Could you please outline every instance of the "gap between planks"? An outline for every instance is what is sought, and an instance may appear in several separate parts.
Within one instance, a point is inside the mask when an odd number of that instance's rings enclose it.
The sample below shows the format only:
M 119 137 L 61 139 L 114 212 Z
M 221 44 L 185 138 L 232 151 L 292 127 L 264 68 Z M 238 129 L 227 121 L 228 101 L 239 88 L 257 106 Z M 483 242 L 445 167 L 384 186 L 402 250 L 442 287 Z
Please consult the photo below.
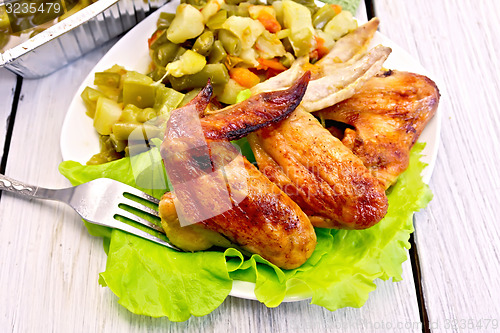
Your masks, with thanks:
M 421 272 L 417 249 L 413 234 L 411 234 L 409 241 L 411 247 L 409 251 L 409 257 L 411 264 L 414 282 L 416 290 L 417 299 L 420 318 L 422 325 L 422 331 L 426 333 L 430 332 L 430 329 L 428 316 L 425 301 L 423 294 L 423 287 L 421 277 Z M 374 0 L 364 0 L 368 21 L 376 16 L 376 9 L 375 5 Z M 413 220 L 415 223 L 415 219 L 413 216 Z
M 4 143 L 3 152 L 0 163 L 0 174 L 5 174 L 7 162 L 11 141 L 17 110 L 23 81 L 22 77 L 17 76 L 14 94 L 12 102 L 11 112 L 7 119 L 7 127 L 5 135 L 5 139 Z M 1 200 L 2 191 L 0 191 L 0 198 Z

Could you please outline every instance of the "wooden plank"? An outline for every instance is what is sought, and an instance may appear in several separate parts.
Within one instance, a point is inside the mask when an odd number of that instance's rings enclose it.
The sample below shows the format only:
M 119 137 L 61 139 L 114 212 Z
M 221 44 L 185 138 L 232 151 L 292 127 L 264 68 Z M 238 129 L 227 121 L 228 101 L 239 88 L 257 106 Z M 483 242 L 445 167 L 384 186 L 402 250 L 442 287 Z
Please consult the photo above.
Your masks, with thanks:
M 0 68 L 0 162 L 3 156 L 8 123 L 8 119 L 11 113 L 12 107 L 12 103 L 14 96 L 16 85 L 17 80 L 16 75 L 10 72 L 3 68 Z
M 500 2 L 493 0 L 476 1 L 470 0 L 460 2 L 423 0 L 415 1 L 401 1 L 377 0 L 375 10 L 381 21 L 381 31 L 410 52 L 439 80 L 442 96 L 440 111 L 443 119 L 438 159 L 430 186 L 434 193 L 434 198 L 428 209 L 416 216 L 416 241 L 422 273 L 424 297 L 431 328 L 460 330 L 464 328 L 473 331 L 481 330 L 492 331 L 494 322 L 498 323 L 500 311 L 500 228 L 496 211 L 500 204 L 500 174 L 497 168 L 500 162 L 499 147 L 500 116 L 498 111 L 500 82 L 500 37 L 498 33 L 500 26 L 496 13 L 500 12 Z

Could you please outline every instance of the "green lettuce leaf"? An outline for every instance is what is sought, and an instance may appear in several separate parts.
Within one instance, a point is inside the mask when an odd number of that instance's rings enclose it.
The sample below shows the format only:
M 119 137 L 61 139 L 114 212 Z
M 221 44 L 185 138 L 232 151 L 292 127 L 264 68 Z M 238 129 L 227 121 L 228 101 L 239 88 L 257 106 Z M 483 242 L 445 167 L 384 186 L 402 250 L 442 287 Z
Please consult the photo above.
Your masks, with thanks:
M 108 286 L 119 298 L 119 303 L 133 313 L 157 317 L 166 316 L 173 321 L 185 321 L 192 315 L 203 316 L 217 308 L 229 294 L 233 280 L 255 282 L 255 294 L 258 300 L 270 307 L 278 306 L 286 297 L 312 297 L 311 303 L 322 306 L 332 311 L 344 307 L 360 307 L 366 302 L 369 293 L 375 289 L 374 279 L 379 278 L 386 280 L 391 278 L 395 281 L 401 280 L 402 269 L 401 264 L 407 259 L 408 239 L 413 230 L 412 217 L 414 212 L 425 207 L 432 197 L 427 185 L 422 182 L 420 174 L 426 165 L 418 160 L 424 144 L 418 144 L 413 148 L 408 170 L 401 175 L 397 183 L 388 191 L 389 209 L 385 218 L 372 228 L 365 230 L 340 230 L 316 229 L 318 241 L 316 249 L 309 260 L 297 270 L 282 270 L 258 255 L 245 258 L 236 248 L 223 251 L 207 251 L 195 253 L 180 253 L 122 232 L 87 224 L 90 233 L 103 238 L 108 257 L 105 271 L 99 275 L 102 286 Z M 97 166 L 86 166 L 70 161 L 62 162 L 58 170 L 75 185 L 102 177 L 112 178 L 139 188 L 132 170 L 130 159 L 124 159 Z M 157 174 L 163 168 L 156 148 L 149 153 L 141 154 L 133 164 Z M 166 189 L 141 189 L 159 199 Z M 236 142 L 240 147 L 242 152 L 252 158 L 245 139 Z

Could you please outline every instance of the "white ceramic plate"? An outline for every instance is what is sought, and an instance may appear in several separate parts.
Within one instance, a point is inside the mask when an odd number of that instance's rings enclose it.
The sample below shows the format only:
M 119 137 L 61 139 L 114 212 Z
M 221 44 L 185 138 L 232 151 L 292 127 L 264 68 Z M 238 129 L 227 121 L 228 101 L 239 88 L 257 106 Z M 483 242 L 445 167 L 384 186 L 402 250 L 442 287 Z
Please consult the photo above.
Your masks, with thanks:
M 130 70 L 146 73 L 150 62 L 147 40 L 156 29 L 156 22 L 161 11 L 165 11 L 175 13 L 175 9 L 179 3 L 178 0 L 174 0 L 161 8 L 139 24 L 118 41 L 90 72 L 79 88 L 71 103 L 63 124 L 60 143 L 63 160 L 73 160 L 85 164 L 95 153 L 99 152 L 99 145 L 98 136 L 93 127 L 93 122 L 86 114 L 86 108 L 80 96 L 85 87 L 93 85 L 94 73 L 105 70 L 116 64 L 120 65 Z M 377 32 L 372 42 L 373 45 L 381 44 L 391 47 L 393 51 L 385 63 L 384 68 L 403 70 L 418 73 L 432 77 L 420 64 L 405 51 L 383 35 Z M 422 133 L 418 141 L 427 143 L 423 153 L 422 161 L 428 164 L 422 175 L 425 182 L 429 181 L 433 170 L 437 154 L 441 121 L 439 111 L 428 124 Z M 249 299 L 256 299 L 254 292 L 254 283 L 235 281 L 230 295 L 237 297 Z M 293 301 L 307 299 L 309 295 L 293 295 L 285 297 L 285 301 Z

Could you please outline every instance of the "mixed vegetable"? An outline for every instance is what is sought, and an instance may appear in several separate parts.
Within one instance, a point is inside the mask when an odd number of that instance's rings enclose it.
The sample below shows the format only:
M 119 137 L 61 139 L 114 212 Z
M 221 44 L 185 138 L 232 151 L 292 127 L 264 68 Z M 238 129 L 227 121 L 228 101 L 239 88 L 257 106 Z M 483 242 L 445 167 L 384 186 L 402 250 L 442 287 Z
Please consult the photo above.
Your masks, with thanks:
M 161 135 L 161 129 L 171 110 L 183 105 L 196 95 L 210 78 L 218 105 L 235 103 L 248 95 L 247 89 L 289 68 L 296 58 L 306 56 L 312 64 L 329 52 L 336 40 L 357 27 L 357 23 L 350 12 L 343 10 L 340 6 L 327 4 L 319 8 L 313 1 L 305 0 L 301 3 L 289 0 L 262 3 L 258 0 L 243 1 L 237 0 L 186 0 L 177 7 L 176 13 L 161 13 L 157 23 L 157 28 L 148 41 L 151 58 L 151 71 L 147 75 L 129 71 L 119 66 L 95 74 L 95 88 L 87 87 L 81 95 L 88 108 L 88 115 L 94 119 L 94 126 L 101 137 L 101 152 L 91 158 L 88 164 L 101 164 L 129 155 L 131 141 L 129 137 L 135 129 L 149 138 Z
M 8 0 L 0 5 L 0 52 L 2 52 L 8 47 L 13 47 L 23 42 L 44 30 L 54 24 L 66 18 L 80 10 L 97 1 L 98 0 Z

